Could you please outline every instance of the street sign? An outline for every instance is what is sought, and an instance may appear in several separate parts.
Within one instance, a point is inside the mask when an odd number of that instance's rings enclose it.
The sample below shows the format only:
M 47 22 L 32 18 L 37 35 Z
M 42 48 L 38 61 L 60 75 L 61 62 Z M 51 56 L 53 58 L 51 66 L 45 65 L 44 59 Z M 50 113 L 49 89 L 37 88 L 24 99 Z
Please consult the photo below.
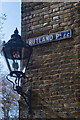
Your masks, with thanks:
M 68 30 L 59 32 L 55 33 L 52 33 L 48 35 L 45 35 L 33 38 L 28 39 L 27 42 L 29 45 L 34 46 L 40 44 L 42 44 L 50 42 L 64 39 L 72 37 L 71 36 L 71 30 Z

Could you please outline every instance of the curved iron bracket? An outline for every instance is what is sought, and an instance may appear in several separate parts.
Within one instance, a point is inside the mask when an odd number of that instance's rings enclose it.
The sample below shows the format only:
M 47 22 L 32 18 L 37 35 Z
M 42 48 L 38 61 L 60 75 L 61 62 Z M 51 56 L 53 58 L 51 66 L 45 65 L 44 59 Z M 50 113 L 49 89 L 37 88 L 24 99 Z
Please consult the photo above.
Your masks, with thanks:
M 19 83 L 20 78 L 14 76 L 12 77 L 15 77 L 15 83 L 11 80 L 7 77 L 11 76 L 9 73 L 6 77 L 8 81 L 12 83 L 13 85 L 13 90 L 17 91 L 17 93 L 21 95 L 24 99 L 26 103 L 28 106 L 28 114 L 32 114 L 31 101 L 31 86 L 28 88 L 27 93 L 23 92 L 23 88 L 22 90 L 23 85 L 25 85 L 28 81 L 23 83 L 21 88 L 21 86 L 19 86 Z M 17 84 L 18 83 L 18 85 L 16 85 L 16 88 L 15 88 L 15 84 Z

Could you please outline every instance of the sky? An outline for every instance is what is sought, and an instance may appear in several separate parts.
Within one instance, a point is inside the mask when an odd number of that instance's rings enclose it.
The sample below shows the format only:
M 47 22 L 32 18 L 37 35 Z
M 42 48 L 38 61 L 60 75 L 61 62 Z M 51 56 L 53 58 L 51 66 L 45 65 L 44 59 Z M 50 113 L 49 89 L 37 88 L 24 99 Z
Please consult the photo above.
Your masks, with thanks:
M 7 18 L 5 22 L 4 20 L 3 29 L 3 34 L 5 34 L 4 39 L 6 42 L 11 38 L 11 36 L 14 32 L 14 31 L 16 28 L 17 26 L 20 36 L 21 34 L 21 4 L 20 0 L 11 0 L 14 2 L 12 2 L 8 0 L 3 0 L 3 2 L 0 2 L 1 7 L 0 8 L 1 11 L 0 12 L 1 12 L 7 15 L 7 17 L 5 18 Z
M 21 34 L 21 4 L 20 0 L 12 0 L 14 2 L 11 2 L 11 0 L 4 0 L 0 0 L 0 16 L 1 14 L 1 13 L 6 14 L 7 18 L 6 16 L 7 19 L 4 21 L 2 33 L 5 34 L 4 39 L 3 38 L 2 42 L 3 40 L 7 42 L 11 37 L 11 36 L 14 32 L 14 31 L 16 28 L 17 27 L 19 31 L 20 36 Z M 0 71 L 0 78 L 1 76 L 1 72 L 6 73 L 7 72 L 6 65 L 6 63 L 2 60 L 4 60 L 2 56 L 0 56 L 0 66 L 1 64 L 4 65 L 3 69 L 2 70 L 4 71 Z M 0 119 L 2 117 L 1 110 L 1 105 L 0 108 Z M 0 90 L 1 92 L 1 87 Z

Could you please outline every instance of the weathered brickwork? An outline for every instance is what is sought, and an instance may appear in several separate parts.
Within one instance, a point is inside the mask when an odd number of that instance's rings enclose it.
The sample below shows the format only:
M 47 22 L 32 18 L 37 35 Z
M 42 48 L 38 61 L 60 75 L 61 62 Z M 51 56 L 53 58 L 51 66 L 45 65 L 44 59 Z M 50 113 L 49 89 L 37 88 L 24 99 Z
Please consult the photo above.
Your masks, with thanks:
M 69 3 L 71 2 L 65 3 L 48 3 L 42 2 L 36 3 L 38 2 L 31 3 L 26 2 L 22 3 L 22 38 L 25 42 L 30 38 L 38 37 L 39 36 L 46 35 L 60 31 L 71 29 L 72 33 L 72 37 L 71 38 L 53 42 L 43 44 L 35 46 L 33 46 L 33 53 L 29 64 L 29 68 L 26 73 L 28 73 L 30 78 L 28 79 L 32 78 L 32 107 L 33 115 L 29 116 L 27 113 L 27 107 L 25 104 L 21 104 L 20 107 L 20 114 L 21 118 L 73 118 L 80 118 L 80 3 Z M 29 88 L 29 82 L 25 87 L 24 85 L 24 90 L 27 91 L 28 86 Z

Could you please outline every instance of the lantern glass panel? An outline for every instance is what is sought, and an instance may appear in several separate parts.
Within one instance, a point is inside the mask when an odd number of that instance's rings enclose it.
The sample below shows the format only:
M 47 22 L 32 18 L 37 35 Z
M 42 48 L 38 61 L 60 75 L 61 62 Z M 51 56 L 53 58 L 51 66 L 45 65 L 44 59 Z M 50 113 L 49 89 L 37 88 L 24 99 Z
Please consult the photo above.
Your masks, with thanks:
M 14 59 L 16 60 L 8 59 L 9 64 L 12 71 L 20 71 L 20 60 L 18 60 Z
M 25 47 L 15 47 L 11 46 L 13 47 L 4 47 L 4 52 L 6 55 L 7 61 L 8 59 L 7 63 L 8 62 L 10 66 L 10 70 L 13 71 L 20 71 L 25 72 L 27 63 L 30 56 L 30 50 L 29 50 Z M 7 52 L 6 53 L 6 51 L 7 51 Z

